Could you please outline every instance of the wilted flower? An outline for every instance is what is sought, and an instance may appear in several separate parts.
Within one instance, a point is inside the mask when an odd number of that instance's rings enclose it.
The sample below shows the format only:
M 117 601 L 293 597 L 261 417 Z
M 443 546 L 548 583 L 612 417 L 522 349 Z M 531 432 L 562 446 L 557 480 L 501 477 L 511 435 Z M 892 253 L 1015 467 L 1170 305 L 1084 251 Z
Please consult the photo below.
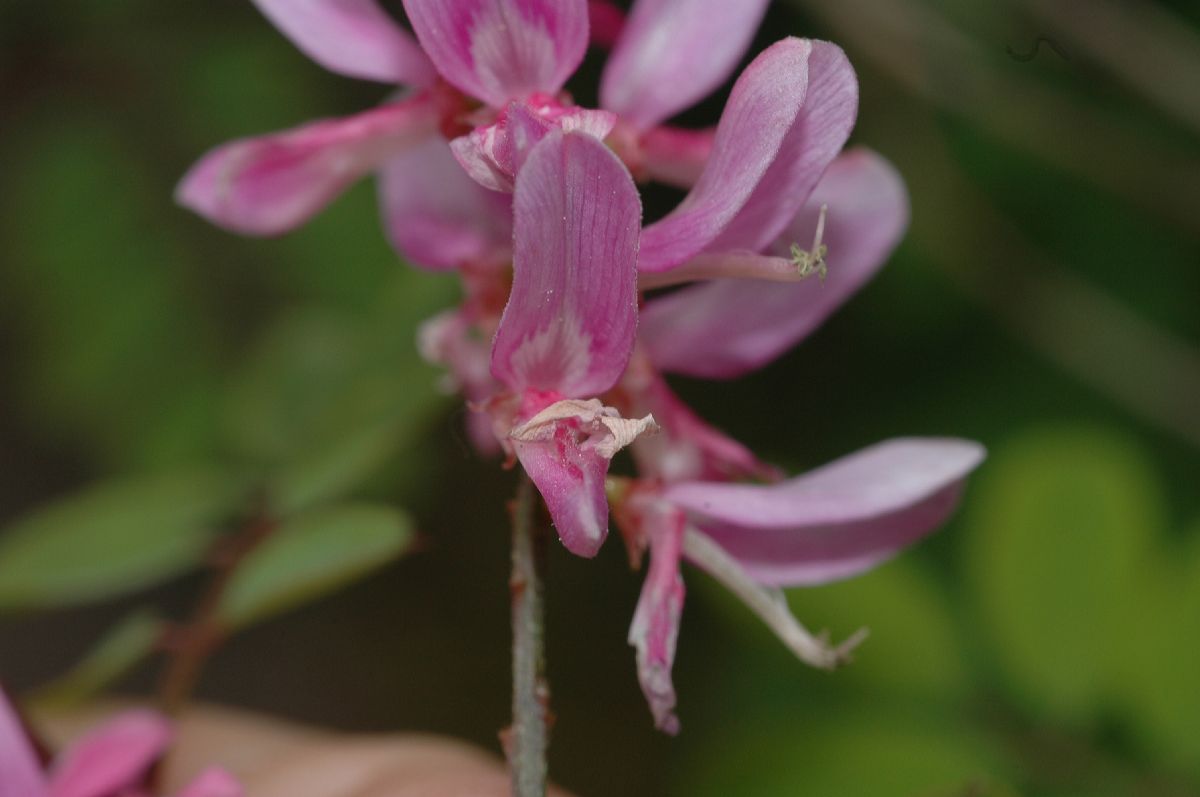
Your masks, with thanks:
M 0 797 L 151 797 L 146 778 L 169 747 L 174 732 L 166 719 L 150 711 L 136 710 L 123 713 L 90 732 L 63 751 L 48 768 L 43 766 L 31 741 L 14 709 L 0 690 Z M 204 772 L 180 792 L 176 797 L 243 797 L 243 789 L 228 772 L 214 768 Z

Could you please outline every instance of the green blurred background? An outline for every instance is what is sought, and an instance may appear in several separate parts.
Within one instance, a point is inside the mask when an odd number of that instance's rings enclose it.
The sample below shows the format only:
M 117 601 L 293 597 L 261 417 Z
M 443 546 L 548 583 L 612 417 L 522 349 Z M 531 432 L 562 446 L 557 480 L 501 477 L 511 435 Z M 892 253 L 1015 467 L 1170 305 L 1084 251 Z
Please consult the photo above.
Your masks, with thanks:
M 1200 6 L 1186 0 L 801 0 L 773 3 L 757 47 L 791 33 L 838 41 L 859 69 L 863 102 L 855 138 L 897 163 L 914 197 L 911 235 L 879 278 L 809 341 L 767 369 L 733 384 L 678 382 L 678 389 L 716 423 L 794 473 L 891 435 L 956 435 L 983 440 L 992 456 L 973 480 L 960 516 L 932 540 L 863 579 L 789 596 L 801 620 L 841 636 L 864 624 L 874 632 L 850 670 L 810 673 L 699 573 L 692 572 L 676 671 L 683 731 L 675 740 L 654 733 L 624 637 L 641 582 L 613 543 L 592 563 L 555 551 L 550 564 L 549 658 L 556 713 L 552 773 L 582 795 L 1200 795 Z M 381 235 L 372 187 L 362 184 L 300 232 L 268 242 L 231 237 L 172 205 L 173 183 L 203 150 L 228 139 L 358 110 L 379 101 L 388 89 L 335 77 L 307 61 L 244 0 L 184 3 L 0 0 L 0 660 L 0 678 L 27 693 L 64 674 L 130 613 L 106 661 L 68 683 L 68 693 L 115 674 L 119 691 L 148 693 L 161 663 L 121 661 L 148 615 L 185 618 L 206 580 L 197 567 L 231 495 L 271 494 L 277 510 L 313 527 L 403 506 L 417 531 L 378 536 L 378 562 L 347 561 L 335 580 L 355 583 L 318 603 L 281 593 L 211 660 L 199 696 L 349 730 L 417 729 L 448 733 L 493 748 L 508 707 L 506 501 L 514 477 L 474 457 L 460 428 L 464 413 L 412 350 L 416 324 L 457 297 L 453 279 L 418 273 L 398 262 Z M 602 54 L 592 53 L 572 90 L 591 100 Z M 687 125 L 714 122 L 720 97 L 685 115 Z M 654 191 L 650 211 L 660 213 L 676 197 Z

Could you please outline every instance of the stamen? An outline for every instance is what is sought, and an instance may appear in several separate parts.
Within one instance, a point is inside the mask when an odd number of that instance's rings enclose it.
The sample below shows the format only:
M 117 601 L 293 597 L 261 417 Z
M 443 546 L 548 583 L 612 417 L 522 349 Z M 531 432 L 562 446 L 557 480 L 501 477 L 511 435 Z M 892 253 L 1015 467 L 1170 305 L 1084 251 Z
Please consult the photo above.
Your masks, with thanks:
M 819 279 L 823 282 L 827 275 L 828 268 L 824 258 L 827 253 L 827 246 L 822 242 L 827 215 L 828 205 L 822 204 L 812 247 L 810 250 L 804 250 L 797 244 L 792 244 L 791 249 L 792 262 L 797 267 L 800 278 L 806 278 L 815 273 L 819 274 Z

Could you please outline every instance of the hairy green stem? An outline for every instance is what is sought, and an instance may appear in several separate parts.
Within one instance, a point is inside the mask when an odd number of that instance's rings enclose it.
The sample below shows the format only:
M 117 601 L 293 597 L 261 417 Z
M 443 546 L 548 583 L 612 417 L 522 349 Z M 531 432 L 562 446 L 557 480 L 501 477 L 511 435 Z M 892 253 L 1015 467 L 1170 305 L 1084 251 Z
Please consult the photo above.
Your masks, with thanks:
M 512 776 L 512 793 L 514 797 L 544 797 L 547 789 L 548 705 L 549 691 L 545 675 L 544 642 L 544 575 L 547 538 L 537 522 L 538 495 L 527 474 L 522 473 L 512 514 L 513 528 L 511 588 L 513 643 L 513 669 L 512 724 L 508 738 L 508 754 Z

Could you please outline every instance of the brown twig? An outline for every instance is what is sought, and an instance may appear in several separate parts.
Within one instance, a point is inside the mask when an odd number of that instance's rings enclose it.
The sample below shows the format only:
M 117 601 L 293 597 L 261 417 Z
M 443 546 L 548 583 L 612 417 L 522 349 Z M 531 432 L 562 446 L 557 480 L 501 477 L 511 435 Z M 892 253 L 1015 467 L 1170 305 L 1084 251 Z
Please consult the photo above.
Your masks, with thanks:
M 166 641 L 170 656 L 158 689 L 158 700 L 163 712 L 174 715 L 183 709 L 195 688 L 204 665 L 213 652 L 225 639 L 227 632 L 216 619 L 216 614 L 229 582 L 240 563 L 274 531 L 276 523 L 261 506 L 250 517 L 235 534 L 220 541 L 211 560 L 212 575 L 187 624 L 173 630 Z

